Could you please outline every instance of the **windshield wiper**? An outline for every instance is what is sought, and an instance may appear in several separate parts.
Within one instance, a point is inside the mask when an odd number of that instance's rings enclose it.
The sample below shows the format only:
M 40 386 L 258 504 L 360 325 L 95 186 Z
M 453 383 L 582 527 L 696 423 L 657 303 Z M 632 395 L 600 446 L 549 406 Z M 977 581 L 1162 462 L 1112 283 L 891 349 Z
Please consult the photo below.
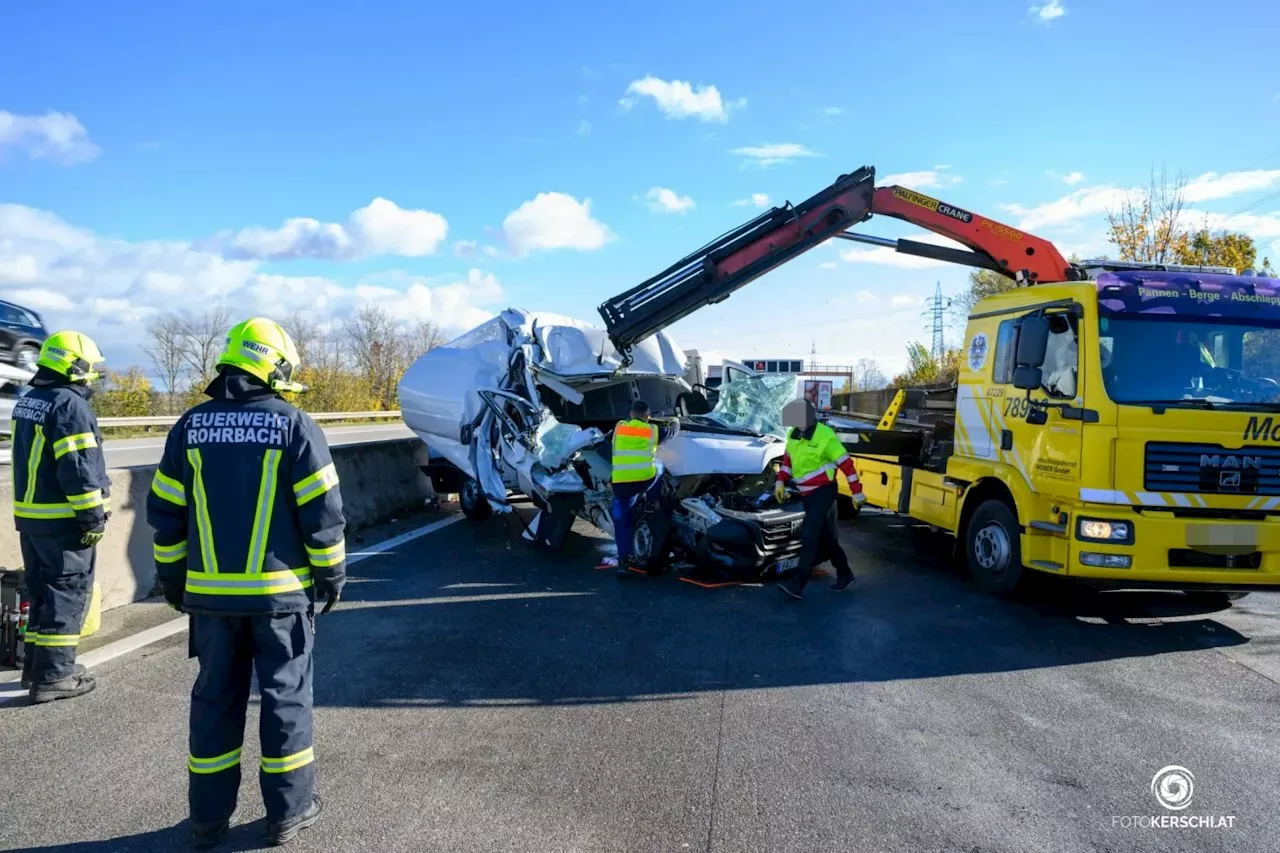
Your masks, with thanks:
M 1183 407 L 1213 410 L 1218 409 L 1219 405 L 1209 400 L 1196 398 L 1180 398 L 1176 399 L 1165 399 L 1126 401 L 1128 405 L 1150 406 L 1157 414 L 1169 407 Z

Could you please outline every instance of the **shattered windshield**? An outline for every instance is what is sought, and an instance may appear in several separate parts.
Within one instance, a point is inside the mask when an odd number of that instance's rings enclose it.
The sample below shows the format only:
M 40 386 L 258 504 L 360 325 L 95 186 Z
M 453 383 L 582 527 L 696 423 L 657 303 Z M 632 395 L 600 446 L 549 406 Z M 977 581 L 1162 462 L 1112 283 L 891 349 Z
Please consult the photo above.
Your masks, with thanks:
M 785 430 L 782 424 L 782 408 L 796 397 L 796 375 L 772 373 L 739 379 L 720 385 L 717 406 L 708 414 L 690 418 L 694 423 L 703 422 L 740 432 L 785 437 Z

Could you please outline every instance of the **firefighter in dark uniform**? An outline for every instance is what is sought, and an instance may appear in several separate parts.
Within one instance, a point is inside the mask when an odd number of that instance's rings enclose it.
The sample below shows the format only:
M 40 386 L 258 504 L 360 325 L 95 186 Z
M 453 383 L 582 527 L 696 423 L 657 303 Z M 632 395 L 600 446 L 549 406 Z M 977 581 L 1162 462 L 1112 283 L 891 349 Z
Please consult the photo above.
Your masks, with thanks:
M 41 348 L 29 391 L 15 403 L 12 416 L 12 463 L 15 523 L 19 536 L 30 608 L 22 680 L 33 704 L 79 696 L 94 690 L 95 682 L 75 660 L 78 644 L 93 585 L 97 544 L 104 534 L 109 512 L 110 491 L 97 420 L 89 404 L 90 384 L 100 375 L 93 368 L 104 360 L 95 342 L 75 331 L 61 331 L 49 336 Z
M 788 428 L 785 453 L 776 479 L 775 494 L 780 504 L 784 500 L 786 483 L 793 480 L 803 500 L 805 515 L 802 528 L 799 561 L 793 576 L 779 582 L 778 588 L 793 599 L 800 599 L 815 566 L 823 559 L 829 559 L 837 570 L 837 578 L 831 589 L 835 591 L 846 591 L 855 582 L 852 569 L 838 539 L 836 504 L 838 493 L 837 471 L 845 475 L 854 501 L 861 505 L 865 500 L 854 462 L 834 430 L 818 421 L 815 406 L 806 398 L 787 403 L 783 410 L 783 425 Z
M 219 373 L 204 391 L 211 399 L 186 412 L 172 428 L 147 501 L 148 521 L 154 529 L 154 557 L 167 602 L 191 616 L 189 652 L 199 660 L 199 674 L 192 691 L 189 737 L 189 806 L 195 847 L 209 850 L 223 838 L 237 803 L 246 712 L 254 671 L 261 689 L 261 758 L 259 781 L 267 816 L 268 842 L 283 845 L 318 820 L 322 806 L 316 788 L 313 746 L 313 653 L 315 601 L 324 601 L 323 615 L 338 601 L 345 579 L 344 515 L 336 473 L 324 435 L 309 416 L 280 397 L 278 392 L 306 390 L 294 380 L 300 359 L 293 342 L 276 322 L 254 317 L 231 328 L 217 365 Z

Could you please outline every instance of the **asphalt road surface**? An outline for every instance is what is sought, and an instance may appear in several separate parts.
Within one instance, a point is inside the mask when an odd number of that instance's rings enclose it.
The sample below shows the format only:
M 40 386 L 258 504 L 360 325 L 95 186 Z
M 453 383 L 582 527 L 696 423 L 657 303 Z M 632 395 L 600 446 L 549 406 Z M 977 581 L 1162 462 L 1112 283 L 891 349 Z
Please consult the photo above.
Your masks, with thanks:
M 1274 594 L 1256 594 L 1234 605 L 1165 594 L 1075 595 L 1053 586 L 1020 603 L 985 598 L 945 566 L 934 536 L 870 511 L 843 529 L 860 580 L 853 593 L 835 594 L 816 578 L 800 603 L 768 587 L 701 589 L 670 576 L 654 579 L 591 570 L 604 543 L 586 527 L 557 555 L 530 550 L 512 519 L 459 523 L 353 567 L 355 578 L 338 609 L 318 620 L 316 684 L 318 768 L 327 811 L 295 844 L 300 851 L 875 851 L 879 853 L 1033 853 L 1037 851 L 1274 851 L 1280 848 L 1280 818 L 1275 803 L 1280 755 L 1280 607 Z M 70 851 L 169 851 L 185 843 L 187 695 L 196 672 L 182 635 L 99 668 L 97 692 L 70 702 L 0 710 L 0 848 Z M 229 850 L 257 849 L 264 824 L 253 770 L 246 773 Z M 1179 813 L 1162 808 L 1150 789 L 1154 774 L 1172 764 L 1194 773 L 1193 803 Z M 1167 815 L 1232 817 L 1233 828 L 1126 828 L 1123 822 Z M 243 763 L 256 765 L 256 710 L 251 713 Z
M 153 437 L 130 439 L 105 439 L 105 452 L 107 464 L 109 468 L 122 468 L 157 464 L 163 452 L 165 433 L 157 431 Z M 383 424 L 363 426 L 330 427 L 324 430 L 331 446 L 366 443 L 391 439 L 412 437 L 414 433 L 401 423 Z M 0 448 L 0 464 L 11 464 L 11 450 L 7 439 Z

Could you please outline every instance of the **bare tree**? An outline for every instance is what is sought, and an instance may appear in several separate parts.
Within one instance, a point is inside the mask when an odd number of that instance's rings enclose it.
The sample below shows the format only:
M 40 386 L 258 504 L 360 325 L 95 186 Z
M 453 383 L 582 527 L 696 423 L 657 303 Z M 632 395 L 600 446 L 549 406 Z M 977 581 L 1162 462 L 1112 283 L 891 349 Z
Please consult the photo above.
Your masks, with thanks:
M 1178 254 L 1185 249 L 1187 234 L 1181 221 L 1185 206 L 1186 178 L 1180 175 L 1171 180 L 1163 169 L 1157 176 L 1153 169 L 1148 187 L 1125 199 L 1119 209 L 1108 211 L 1109 239 L 1117 248 L 1120 260 L 1155 262 L 1155 263 L 1176 262 Z
M 210 308 L 198 315 L 185 315 L 182 320 L 185 342 L 183 357 L 194 376 L 195 382 L 203 384 L 211 380 L 214 375 L 216 362 L 224 344 L 227 332 L 231 324 L 231 312 L 225 307 Z
M 395 384 L 399 377 L 399 368 L 402 361 L 403 338 L 397 323 L 381 306 L 366 305 L 344 323 L 344 330 L 356 367 L 373 393 L 385 404 L 389 404 L 395 396 Z
M 313 365 L 313 356 L 318 356 L 320 348 L 325 347 L 324 334 L 319 324 L 300 312 L 294 312 L 284 319 L 280 324 L 293 341 L 298 351 L 299 357 L 303 365 Z
M 166 312 L 152 321 L 148 328 L 150 343 L 144 349 L 163 383 L 163 387 L 166 397 L 166 410 L 172 408 L 179 381 L 187 370 L 184 355 L 186 346 L 185 327 L 182 318 L 170 312 Z
M 888 387 L 889 383 L 888 377 L 884 374 L 875 360 L 868 358 L 862 358 L 855 364 L 853 371 L 853 387 L 849 390 L 856 392 L 878 390 Z
M 405 365 L 410 364 L 422 355 L 446 343 L 447 339 L 441 328 L 436 323 L 425 321 L 417 324 L 403 335 L 405 350 Z

